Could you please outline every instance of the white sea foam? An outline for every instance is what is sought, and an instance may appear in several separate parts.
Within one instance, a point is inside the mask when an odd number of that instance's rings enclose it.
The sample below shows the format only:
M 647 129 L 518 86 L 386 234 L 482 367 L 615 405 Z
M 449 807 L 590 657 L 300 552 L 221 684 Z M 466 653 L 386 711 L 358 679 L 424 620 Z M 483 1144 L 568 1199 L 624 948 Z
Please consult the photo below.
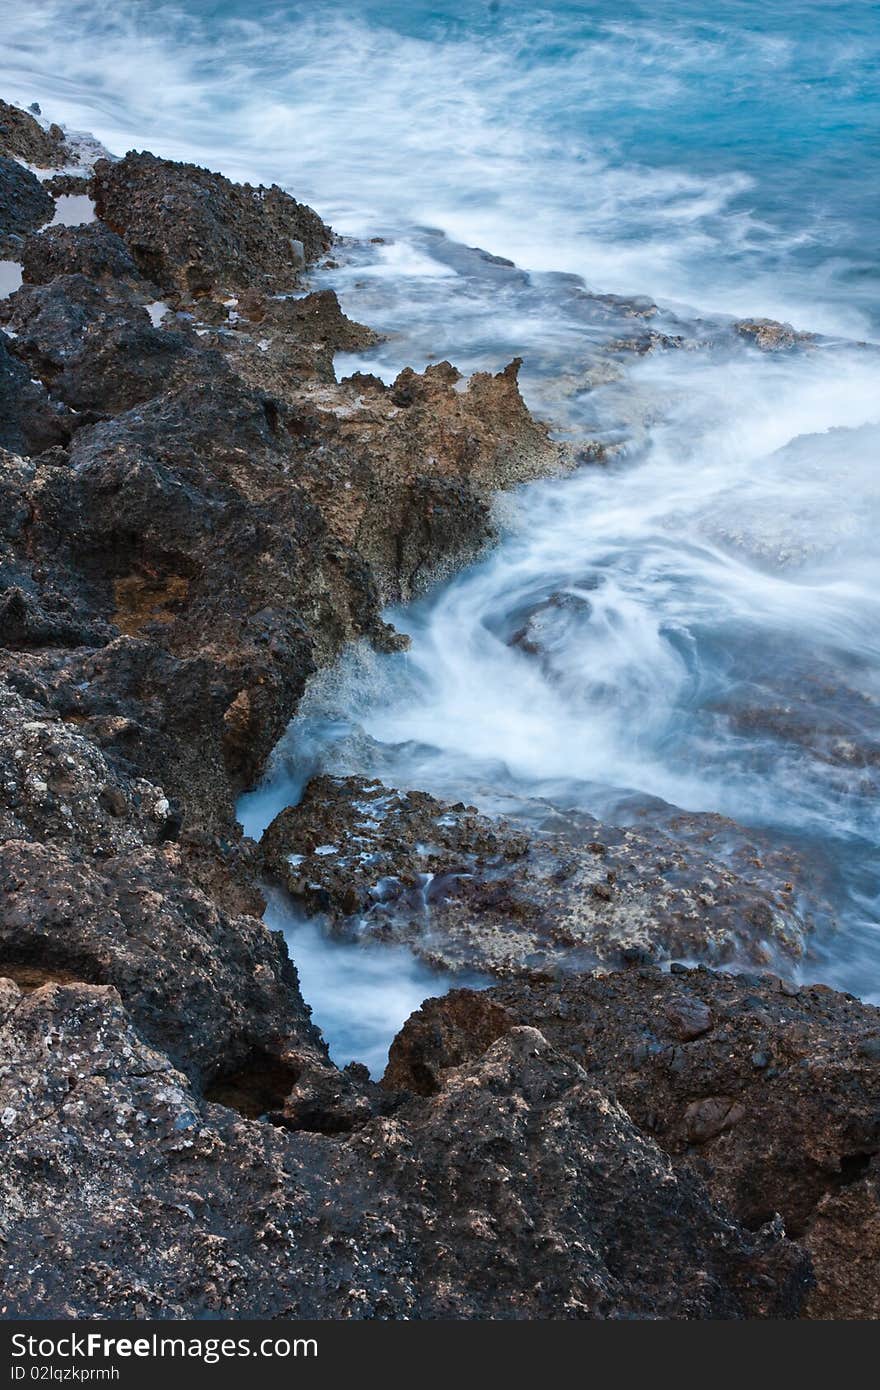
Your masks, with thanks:
M 719 172 L 620 161 L 607 113 L 674 108 L 684 84 L 700 79 L 720 82 L 729 63 L 748 79 L 786 76 L 787 42 L 744 29 L 734 45 L 723 29 L 628 24 L 609 20 L 588 44 L 577 40 L 578 16 L 506 9 L 495 30 L 449 27 L 445 34 L 418 37 L 394 29 L 356 5 L 321 15 L 293 6 L 286 16 L 258 8 L 248 17 L 124 1 L 99 15 L 86 0 L 38 0 L 25 11 L 0 19 L 0 84 L 27 99 L 37 90 L 48 115 L 94 131 L 113 150 L 145 145 L 173 157 L 195 158 L 236 176 L 280 181 L 316 205 L 343 231 L 360 236 L 393 229 L 397 245 L 377 266 L 407 273 L 401 232 L 408 224 L 436 226 L 458 241 L 485 245 L 531 270 L 575 272 L 606 291 L 640 292 L 729 314 L 764 312 L 830 332 L 863 333 L 867 324 L 854 298 L 844 305 L 835 289 L 833 257 L 800 272 L 779 255 L 785 241 L 821 238 L 824 226 L 806 212 L 798 229 L 771 225 L 742 197 L 755 183 L 749 168 Z M 577 131 L 559 118 L 573 109 L 581 116 Z
M 22 285 L 22 265 L 14 260 L 0 260 L 0 298 L 6 298 Z
M 450 978 L 428 970 L 404 947 L 363 943 L 355 949 L 328 936 L 319 921 L 303 919 L 278 893 L 270 896 L 265 919 L 270 928 L 282 931 L 298 971 L 302 994 L 314 1006 L 314 1020 L 327 1037 L 333 1059 L 340 1067 L 354 1059 L 368 1066 L 375 1080 L 381 1076 L 388 1059 L 389 1044 L 409 1015 L 420 1006 L 426 997 L 444 993 L 453 982 Z M 457 984 L 479 985 L 475 977 L 462 977 Z
M 446 355 L 467 371 L 523 356 L 526 398 L 575 440 L 587 433 L 620 447 L 611 464 L 524 491 L 506 510 L 511 532 L 493 556 L 396 620 L 413 635 L 412 652 L 386 659 L 359 650 L 316 686 L 267 783 L 242 800 L 244 829 L 255 835 L 319 767 L 377 773 L 393 784 L 467 796 L 490 809 L 547 795 L 600 812 L 629 793 L 774 826 L 783 834 L 855 846 L 839 863 L 848 933 L 825 975 L 871 993 L 878 971 L 878 885 L 868 866 L 880 832 L 863 773 L 769 727 L 737 724 L 730 701 L 800 715 L 814 729 L 828 714 L 868 741 L 880 695 L 877 356 L 837 341 L 789 356 L 704 346 L 715 314 L 770 316 L 840 338 L 869 337 L 877 320 L 871 248 L 853 251 L 849 190 L 871 185 L 870 171 L 818 189 L 808 158 L 784 185 L 785 161 L 762 165 L 767 103 L 779 89 L 778 124 L 791 120 L 798 151 L 813 133 L 815 91 L 857 94 L 863 50 L 844 33 L 860 7 L 834 6 L 842 23 L 828 33 L 821 5 L 791 5 L 791 24 L 747 23 L 749 7 L 608 6 L 586 42 L 573 42 L 584 7 L 503 5 L 496 24 L 440 22 L 450 6 L 433 6 L 431 23 L 393 23 L 377 5 L 223 11 L 121 2 L 99 15 L 83 0 L 38 0 L 22 13 L 0 15 L 0 86 L 121 151 L 134 145 L 291 188 L 347 234 L 385 242 L 340 248 L 341 268 L 328 276 L 348 312 L 390 333 L 377 351 L 338 359 L 338 369 L 376 371 L 385 378 Z M 275 909 L 339 1059 L 360 1054 L 376 1065 L 403 1013 L 437 988 L 405 954 L 348 951 Z M 699 349 L 659 355 L 630 371 L 596 353 L 601 341 L 639 329 L 631 320 L 604 323 L 583 289 L 644 294 L 681 313 Z M 512 639 L 539 607 L 540 640 L 534 653 Z M 651 145 L 656 112 L 666 113 L 659 156 Z M 721 158 L 721 144 L 732 132 L 742 156 Z M 475 247 L 512 259 L 514 268 L 488 261 Z M 643 158 L 622 154 L 634 129 Z
M 160 300 L 156 300 L 145 305 L 144 307 L 150 318 L 151 324 L 155 327 L 159 327 L 169 310 L 168 304 Z

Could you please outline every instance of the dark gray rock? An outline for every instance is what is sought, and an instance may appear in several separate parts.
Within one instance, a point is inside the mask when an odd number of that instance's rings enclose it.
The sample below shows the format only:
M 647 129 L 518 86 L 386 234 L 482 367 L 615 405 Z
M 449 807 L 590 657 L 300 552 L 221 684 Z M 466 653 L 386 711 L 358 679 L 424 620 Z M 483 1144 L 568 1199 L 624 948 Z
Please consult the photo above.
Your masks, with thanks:
M 304 261 L 311 264 L 330 245 L 331 233 L 315 212 L 275 186 L 268 189 L 234 184 L 223 176 L 192 165 L 163 160 L 147 153 L 129 152 L 122 161 L 98 161 L 93 175 L 97 216 L 122 237 L 143 274 L 163 290 L 195 295 L 250 287 L 291 290 Z
M 82 275 L 93 281 L 119 281 L 132 284 L 144 282 L 124 242 L 101 222 L 95 221 L 77 226 L 54 226 L 26 239 L 21 252 L 23 282 L 33 284 L 45 284 L 59 276 Z
M 55 206 L 53 198 L 44 188 L 35 175 L 14 160 L 0 154 L 0 259 L 19 259 L 23 240 L 26 235 L 52 218 Z
M 448 1075 L 443 1092 L 358 1128 L 352 1135 L 292 1134 L 203 1102 L 163 1055 L 142 1042 L 111 988 L 48 985 L 24 997 L 7 981 L 0 996 L 3 1017 L 0 1116 L 5 1133 L 0 1211 L 4 1240 L 4 1311 L 7 1316 L 177 1316 L 371 1318 L 723 1318 L 797 1315 L 810 1280 L 805 1256 L 774 1228 L 746 1233 L 714 1206 L 698 1179 L 676 1171 L 654 1143 L 534 1028 L 514 1028 L 474 1064 Z

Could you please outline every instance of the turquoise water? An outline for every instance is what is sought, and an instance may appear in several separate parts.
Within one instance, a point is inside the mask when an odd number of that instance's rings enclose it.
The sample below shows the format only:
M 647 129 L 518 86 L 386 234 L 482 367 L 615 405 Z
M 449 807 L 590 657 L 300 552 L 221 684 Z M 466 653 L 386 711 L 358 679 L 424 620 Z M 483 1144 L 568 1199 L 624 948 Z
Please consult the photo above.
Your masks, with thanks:
M 637 291 L 733 313 L 762 312 L 857 334 L 878 332 L 876 211 L 880 166 L 880 8 L 870 1 L 798 0 L 691 3 L 685 0 L 580 4 L 450 3 L 222 4 L 36 2 L 26 7 L 3 7 L 0 81 L 7 92 L 96 131 L 114 149 L 140 144 L 292 184 L 349 232 L 412 220 L 511 257 L 531 270 L 569 270 L 606 290 Z
M 877 225 L 880 160 L 880 5 L 822 0 L 554 4 L 416 3 L 114 5 L 111 10 L 71 0 L 0 14 L 0 90 L 123 150 L 135 145 L 205 163 L 236 177 L 278 181 L 315 206 L 348 238 L 338 270 L 325 274 L 350 313 L 391 334 L 372 355 L 337 363 L 385 374 L 447 355 L 463 368 L 499 368 L 519 353 L 527 400 L 567 438 L 599 437 L 617 448 L 610 466 L 525 490 L 507 506 L 505 539 L 491 556 L 395 619 L 414 639 L 406 658 L 354 652 L 317 691 L 241 816 L 254 834 L 318 766 L 362 772 L 524 814 L 537 796 L 608 816 L 636 803 L 720 812 L 796 846 L 823 866 L 822 930 L 803 972 L 880 999 L 880 561 L 880 285 Z M 397 957 L 322 955 L 316 931 L 290 925 L 306 991 L 341 1061 L 356 1051 L 374 1064 L 426 980 Z M 631 320 L 598 321 L 584 290 L 648 296 L 660 306 L 655 323 L 701 344 L 693 351 L 656 353 L 610 372 L 601 368 L 603 342 L 631 329 Z M 823 335 L 810 352 L 769 357 L 735 341 L 728 322 L 741 314 L 774 317 Z M 507 642 L 516 615 L 560 592 L 586 596 L 579 619 L 551 624 L 540 663 Z M 499 266 L 473 247 L 516 263 Z

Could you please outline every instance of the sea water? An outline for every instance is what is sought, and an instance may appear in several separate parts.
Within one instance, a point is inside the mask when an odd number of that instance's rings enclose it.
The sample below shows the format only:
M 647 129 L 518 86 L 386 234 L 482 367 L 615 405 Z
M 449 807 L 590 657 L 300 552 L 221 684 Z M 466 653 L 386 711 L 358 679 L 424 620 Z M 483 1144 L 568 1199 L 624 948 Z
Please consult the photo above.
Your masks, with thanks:
M 880 750 L 880 472 L 880 292 L 877 221 L 880 162 L 880 7 L 868 0 L 731 0 L 520 4 L 441 0 L 436 3 L 227 4 L 39 3 L 0 16 L 0 90 L 121 150 L 136 146 L 287 187 L 352 240 L 322 281 L 335 287 L 347 312 L 390 335 L 373 353 L 337 362 L 384 375 L 447 356 L 463 369 L 499 369 L 520 354 L 525 398 L 567 440 L 601 439 L 609 462 L 522 490 L 505 508 L 502 544 L 477 565 L 391 619 L 413 638 L 410 653 L 386 657 L 357 649 L 321 680 L 277 753 L 267 782 L 241 804 L 244 826 L 254 833 L 320 768 L 363 773 L 525 816 L 538 797 L 619 819 L 635 804 L 720 812 L 823 859 L 835 923 L 817 943 L 809 971 L 869 998 L 880 999 L 880 817 L 876 789 Z M 329 946 L 315 925 L 285 922 L 305 990 L 339 1060 L 358 1054 L 377 1067 L 391 1034 L 420 995 L 445 987 L 399 954 Z M 602 354 L 607 341 L 635 331 L 632 318 L 598 315 L 588 292 L 644 297 L 658 307 L 650 323 L 690 345 L 625 361 Z M 821 335 L 807 351 L 762 354 L 728 330 L 738 316 L 769 316 Z M 508 641 L 516 617 L 556 593 L 584 600 L 558 609 L 537 662 Z

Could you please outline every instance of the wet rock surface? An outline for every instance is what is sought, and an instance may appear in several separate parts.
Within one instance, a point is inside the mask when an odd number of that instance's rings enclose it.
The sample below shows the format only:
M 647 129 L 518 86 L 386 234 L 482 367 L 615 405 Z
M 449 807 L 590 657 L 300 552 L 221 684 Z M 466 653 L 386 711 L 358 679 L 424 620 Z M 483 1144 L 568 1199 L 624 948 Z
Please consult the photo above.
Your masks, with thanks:
M 300 804 L 281 813 L 265 832 L 261 847 L 267 871 L 310 911 L 324 913 L 340 934 L 406 942 L 429 963 L 448 971 L 475 970 L 502 976 L 520 977 L 608 962 L 697 958 L 718 964 L 746 961 L 765 966 L 777 958 L 795 960 L 803 953 L 809 924 L 798 910 L 794 883 L 800 867 L 794 857 L 762 848 L 722 817 L 676 815 L 667 828 L 609 827 L 587 816 L 546 809 L 545 830 L 537 833 L 479 815 L 473 807 L 445 803 L 419 791 L 397 792 L 377 782 L 324 776 L 311 781 Z
M 272 827 L 261 850 L 240 835 L 234 797 L 257 780 L 313 674 L 356 638 L 388 651 L 405 644 L 381 616 L 387 602 L 410 597 L 492 541 L 494 492 L 572 464 L 521 402 L 516 364 L 465 382 L 448 362 L 384 383 L 362 373 L 337 383 L 333 353 L 369 348 L 377 335 L 346 317 L 332 291 L 311 291 L 303 275 L 331 244 L 320 216 L 280 190 L 241 187 L 214 173 L 142 154 L 104 160 L 100 148 L 0 103 L 0 159 L 13 195 L 3 208 L 26 283 L 0 303 L 0 1218 L 3 1316 L 610 1317 L 859 1316 L 878 1296 L 855 1232 L 875 1233 L 874 1141 L 868 1107 L 879 1051 L 864 1009 L 826 991 L 817 1004 L 759 981 L 750 1012 L 732 982 L 700 972 L 693 987 L 637 972 L 548 984 L 547 969 L 697 950 L 723 961 L 730 949 L 799 949 L 802 925 L 788 909 L 781 862 L 744 874 L 752 846 L 732 839 L 717 863 L 709 817 L 669 835 L 548 822 L 540 837 L 424 795 L 324 778 Z M 265 872 L 348 931 L 356 920 L 455 968 L 476 963 L 506 979 L 502 987 L 425 1006 L 401 1034 L 381 1088 L 357 1064 L 338 1071 L 312 1022 L 284 943 L 260 921 Z M 97 222 L 43 230 L 58 195 L 94 195 Z M 761 1202 L 745 1134 L 772 1171 Z M 522 640 L 540 646 L 542 615 L 532 614 Z M 624 997 L 642 979 L 651 997 Z
M 734 332 L 760 350 L 766 352 L 787 351 L 815 340 L 815 334 L 795 330 L 790 324 L 764 318 L 737 320 L 732 326 Z

